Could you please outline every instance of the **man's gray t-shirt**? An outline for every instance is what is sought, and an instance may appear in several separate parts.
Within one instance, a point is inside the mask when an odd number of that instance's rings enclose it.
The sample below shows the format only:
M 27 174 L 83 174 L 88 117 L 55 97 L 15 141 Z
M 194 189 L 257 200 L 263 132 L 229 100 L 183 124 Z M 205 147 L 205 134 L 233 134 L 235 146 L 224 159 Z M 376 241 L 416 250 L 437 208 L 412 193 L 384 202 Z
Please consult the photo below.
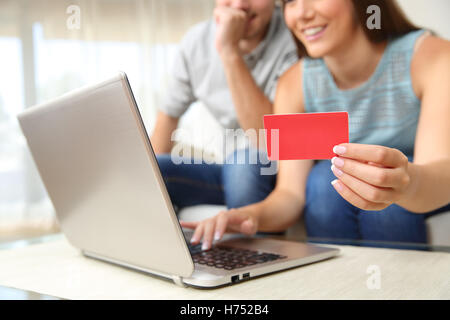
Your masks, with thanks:
M 166 97 L 161 107 L 161 111 L 173 117 L 180 117 L 193 102 L 201 101 L 224 128 L 236 129 L 240 127 L 238 121 L 236 112 L 234 108 L 231 94 L 226 79 L 224 68 L 215 46 L 216 23 L 212 19 L 196 25 L 187 32 L 180 45 L 173 67 Z M 277 7 L 274 11 L 266 37 L 252 52 L 244 56 L 244 60 L 257 84 L 268 98 L 273 101 L 279 76 L 283 73 L 298 60 L 296 47 L 291 35 L 284 23 L 281 10 Z

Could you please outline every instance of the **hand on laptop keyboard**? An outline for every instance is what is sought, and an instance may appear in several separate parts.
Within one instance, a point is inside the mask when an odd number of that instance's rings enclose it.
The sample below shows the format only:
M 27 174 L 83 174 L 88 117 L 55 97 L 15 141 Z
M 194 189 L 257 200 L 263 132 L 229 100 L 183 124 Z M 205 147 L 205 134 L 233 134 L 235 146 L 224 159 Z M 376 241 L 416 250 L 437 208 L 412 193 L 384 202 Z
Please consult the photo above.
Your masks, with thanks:
M 225 232 L 236 232 L 248 235 L 253 235 L 257 232 L 258 226 L 258 216 L 251 211 L 246 206 L 245 208 L 233 209 L 226 211 L 221 211 L 215 216 L 205 220 L 196 222 L 190 222 L 180 221 L 181 227 L 192 229 L 196 229 L 191 239 L 191 244 L 198 244 L 203 237 L 202 249 L 206 250 L 212 247 L 213 240 L 220 240 L 223 236 Z

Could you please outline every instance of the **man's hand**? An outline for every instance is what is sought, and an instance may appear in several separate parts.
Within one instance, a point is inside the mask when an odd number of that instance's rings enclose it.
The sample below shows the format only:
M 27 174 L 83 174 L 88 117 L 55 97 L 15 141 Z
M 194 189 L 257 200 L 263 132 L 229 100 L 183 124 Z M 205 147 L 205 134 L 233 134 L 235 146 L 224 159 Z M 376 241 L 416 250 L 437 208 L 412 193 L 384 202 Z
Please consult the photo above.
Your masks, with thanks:
M 220 55 L 234 54 L 239 53 L 240 55 L 239 42 L 244 36 L 246 31 L 248 20 L 248 14 L 243 10 L 222 6 L 217 6 L 214 11 L 214 15 L 217 26 L 215 46 Z

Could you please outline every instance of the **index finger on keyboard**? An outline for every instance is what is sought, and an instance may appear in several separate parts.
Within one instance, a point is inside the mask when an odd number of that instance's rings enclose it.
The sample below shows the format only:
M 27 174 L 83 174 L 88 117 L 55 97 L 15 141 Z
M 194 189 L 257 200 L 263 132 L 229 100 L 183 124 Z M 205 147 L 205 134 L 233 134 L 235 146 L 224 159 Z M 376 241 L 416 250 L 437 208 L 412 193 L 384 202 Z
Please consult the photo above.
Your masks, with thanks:
M 198 226 L 199 222 L 191 222 L 181 221 L 181 220 L 179 221 L 181 226 L 185 228 L 194 229 Z

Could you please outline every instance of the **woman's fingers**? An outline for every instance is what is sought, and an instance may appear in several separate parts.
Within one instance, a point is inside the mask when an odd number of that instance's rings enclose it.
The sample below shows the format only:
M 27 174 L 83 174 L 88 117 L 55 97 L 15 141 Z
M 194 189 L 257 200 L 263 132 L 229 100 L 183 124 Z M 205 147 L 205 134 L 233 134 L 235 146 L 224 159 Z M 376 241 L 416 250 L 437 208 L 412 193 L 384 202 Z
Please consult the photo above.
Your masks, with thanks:
M 400 168 L 390 168 L 375 166 L 369 162 L 368 164 L 351 159 L 339 157 L 334 157 L 331 161 L 337 170 L 334 171 L 338 172 L 341 171 L 367 183 L 375 186 L 389 188 L 395 188 L 402 187 L 403 183 L 403 170 Z
M 386 167 L 390 167 L 392 168 L 404 166 L 408 162 L 408 158 L 401 152 L 399 150 L 382 146 L 374 145 L 359 144 L 349 143 L 345 143 L 334 147 L 332 151 L 342 157 L 349 158 L 361 161 L 377 163 Z
M 204 225 L 203 223 L 199 223 L 196 228 L 192 237 L 191 238 L 191 243 L 194 244 L 198 244 L 203 235 Z
M 241 222 L 240 228 L 240 232 L 247 235 L 252 235 L 256 233 L 257 229 L 257 227 L 253 219 L 249 218 L 242 223 Z
M 345 143 L 334 147 L 333 151 L 340 156 L 332 158 L 332 165 L 331 169 L 338 180 L 333 182 L 333 186 L 347 201 L 360 208 L 367 210 L 377 210 L 381 207 L 385 207 L 400 200 L 404 191 L 410 183 L 410 179 L 408 171 L 408 159 L 401 151 L 383 146 Z
M 226 211 L 223 211 L 219 213 L 217 217 L 216 228 L 214 235 L 214 240 L 220 240 L 225 233 L 227 229 L 228 223 L 228 216 Z
M 252 235 L 256 233 L 257 229 L 257 224 L 255 220 L 245 210 L 241 209 L 232 209 L 227 212 L 229 229 L 233 231 L 239 232 L 248 235 Z
M 202 250 L 206 250 L 210 249 L 213 242 L 214 232 L 215 232 L 216 220 L 215 218 L 210 218 L 212 219 L 207 219 L 204 224 L 203 241 L 202 246 Z
M 199 222 L 188 222 L 180 220 L 180 225 L 184 228 L 194 229 L 198 226 Z
M 336 191 L 347 201 L 356 207 L 360 208 L 364 210 L 373 211 L 378 211 L 385 208 L 389 205 L 385 203 L 375 203 L 362 198 L 347 186 L 343 183 L 337 179 L 331 182 Z
M 334 174 L 339 180 L 340 182 L 344 184 L 349 188 L 356 194 L 362 198 L 370 202 L 377 203 L 382 203 L 389 204 L 397 200 L 397 196 L 398 192 L 391 188 L 385 188 L 374 186 L 358 179 L 338 169 L 333 165 L 332 170 Z
M 257 230 L 257 222 L 247 213 L 239 209 L 231 209 L 228 211 L 224 211 L 213 217 L 200 222 L 188 222 L 180 221 L 181 227 L 196 228 L 190 242 L 197 245 L 202 239 L 202 249 L 207 250 L 211 248 L 213 242 L 221 239 L 225 232 L 240 232 L 249 235 L 255 234 Z

